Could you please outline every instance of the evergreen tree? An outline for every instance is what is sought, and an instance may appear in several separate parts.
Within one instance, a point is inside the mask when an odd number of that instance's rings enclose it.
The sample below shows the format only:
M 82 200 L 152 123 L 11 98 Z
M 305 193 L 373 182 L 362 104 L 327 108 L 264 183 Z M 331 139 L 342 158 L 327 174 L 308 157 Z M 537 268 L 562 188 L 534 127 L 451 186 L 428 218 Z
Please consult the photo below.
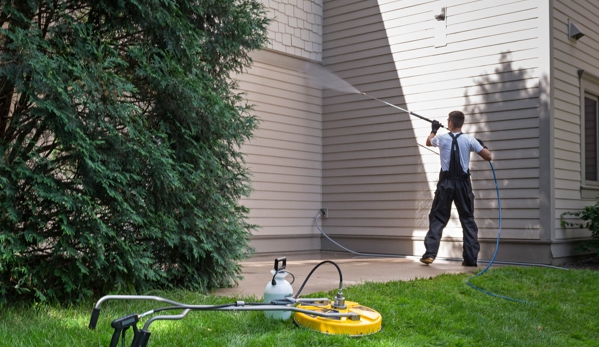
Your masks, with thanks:
M 263 6 L 255 0 L 9 0 L 0 3 L 0 302 L 22 300 L 74 302 L 112 292 L 142 292 L 152 288 L 174 287 L 202 291 L 234 283 L 240 274 L 238 261 L 247 255 L 252 227 L 247 221 L 247 211 L 238 200 L 250 192 L 249 180 L 240 149 L 257 125 L 230 75 L 239 73 L 251 63 L 248 53 L 265 45 L 268 21 Z

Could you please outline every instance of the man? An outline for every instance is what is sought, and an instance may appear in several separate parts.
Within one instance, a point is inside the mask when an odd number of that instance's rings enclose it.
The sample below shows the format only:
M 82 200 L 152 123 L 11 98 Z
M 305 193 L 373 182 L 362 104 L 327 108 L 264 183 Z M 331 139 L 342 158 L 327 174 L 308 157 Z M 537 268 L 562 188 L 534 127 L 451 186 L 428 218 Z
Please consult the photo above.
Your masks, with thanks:
M 434 199 L 429 217 L 429 229 L 424 241 L 426 250 L 420 261 L 425 264 L 431 264 L 437 255 L 443 230 L 450 218 L 452 201 L 456 206 L 463 231 L 463 266 L 477 267 L 477 258 L 480 248 L 477 237 L 478 229 L 474 219 L 474 196 L 472 192 L 469 169 L 470 152 L 473 151 L 486 161 L 491 161 L 492 157 L 490 152 L 482 141 L 461 132 L 464 121 L 464 114 L 459 111 L 454 111 L 449 114 L 447 129 L 450 133 L 436 136 L 437 131 L 441 125 L 436 119 L 432 124 L 432 130 L 426 141 L 427 146 L 439 147 L 441 164 L 441 170 Z

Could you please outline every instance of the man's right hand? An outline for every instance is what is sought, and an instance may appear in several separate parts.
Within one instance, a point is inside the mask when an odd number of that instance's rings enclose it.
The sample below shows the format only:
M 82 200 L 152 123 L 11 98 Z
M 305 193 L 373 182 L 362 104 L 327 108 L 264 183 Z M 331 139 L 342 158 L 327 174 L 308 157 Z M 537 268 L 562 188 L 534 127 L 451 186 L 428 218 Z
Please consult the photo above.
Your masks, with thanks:
M 435 134 L 436 134 L 438 130 L 441 126 L 441 125 L 437 120 L 433 120 L 432 123 L 432 127 L 431 125 L 432 130 L 431 132 Z

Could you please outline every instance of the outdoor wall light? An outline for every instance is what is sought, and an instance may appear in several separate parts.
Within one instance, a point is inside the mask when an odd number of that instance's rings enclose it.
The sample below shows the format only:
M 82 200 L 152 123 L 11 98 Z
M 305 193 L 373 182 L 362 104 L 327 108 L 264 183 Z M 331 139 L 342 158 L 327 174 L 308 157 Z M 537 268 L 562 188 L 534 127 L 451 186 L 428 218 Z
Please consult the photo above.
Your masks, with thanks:
M 446 17 L 446 8 L 444 7 L 441 8 L 441 13 L 437 15 L 434 16 L 434 18 L 438 21 L 444 21 Z
M 568 35 L 569 39 L 576 41 L 577 41 L 585 35 L 574 23 L 569 20 L 568 21 Z

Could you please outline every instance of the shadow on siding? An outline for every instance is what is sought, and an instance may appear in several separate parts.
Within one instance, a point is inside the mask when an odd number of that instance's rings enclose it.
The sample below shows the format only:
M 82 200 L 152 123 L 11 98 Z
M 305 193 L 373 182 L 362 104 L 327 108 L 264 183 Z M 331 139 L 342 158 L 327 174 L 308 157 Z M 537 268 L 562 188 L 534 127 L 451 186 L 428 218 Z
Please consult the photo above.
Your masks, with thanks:
M 369 253 L 412 254 L 422 252 L 414 248 L 414 244 L 422 244 L 422 240 L 413 240 L 414 229 L 427 229 L 429 212 L 432 196 L 427 182 L 422 180 L 425 170 L 420 154 L 410 116 L 384 104 L 368 98 L 360 94 L 347 94 L 332 90 L 323 90 L 323 206 L 329 209 L 329 218 L 322 222 L 325 232 L 345 247 L 361 252 Z M 404 108 L 406 101 L 391 49 L 390 41 L 377 0 L 368 0 L 344 6 L 338 1 L 324 1 L 325 16 L 323 65 L 363 92 Z M 323 238 L 322 250 L 338 250 L 335 246 Z

